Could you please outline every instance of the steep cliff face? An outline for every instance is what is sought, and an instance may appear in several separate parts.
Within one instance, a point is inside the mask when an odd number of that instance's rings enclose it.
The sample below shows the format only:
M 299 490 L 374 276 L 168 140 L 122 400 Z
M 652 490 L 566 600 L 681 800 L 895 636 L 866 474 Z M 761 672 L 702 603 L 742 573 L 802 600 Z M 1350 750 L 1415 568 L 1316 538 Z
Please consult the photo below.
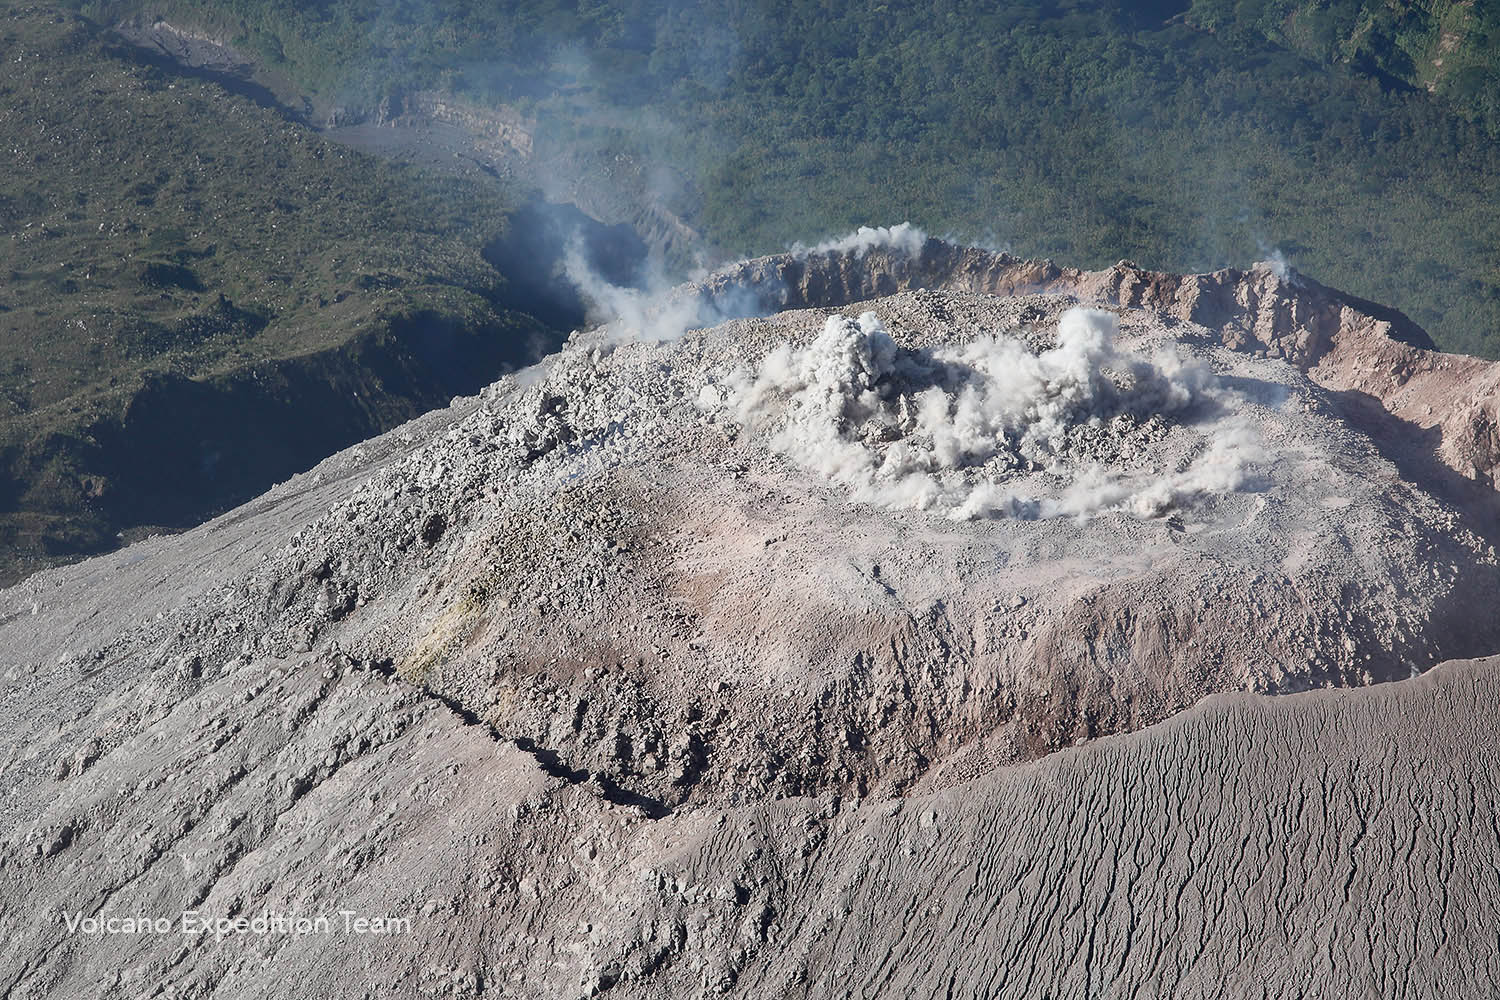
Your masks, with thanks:
M 1446 385 L 1491 386 L 1487 367 L 1389 338 L 1418 336 L 1395 315 L 1262 269 L 1183 277 L 1118 268 L 1088 273 L 931 243 L 800 253 L 741 264 L 683 290 L 662 308 L 750 298 L 789 308 L 652 343 L 621 327 L 583 332 L 543 364 L 338 456 L 206 526 L 37 577 L 0 594 L 0 639 L 11 696 L 0 704 L 0 870 L 5 871 L 2 985 L 12 996 L 319 992 L 522 996 L 1143 995 L 1433 995 L 1441 983 L 1480 993 L 1496 973 L 1470 957 L 1495 937 L 1493 741 L 1484 730 L 1500 699 L 1493 660 L 1452 661 L 1500 649 L 1491 485 L 1450 464 L 1455 452 L 1484 463 L 1482 421 L 1434 405 Z M 285 913 L 328 917 L 330 931 L 116 936 L 72 930 L 84 916 L 165 915 L 175 926 L 186 909 L 213 918 Z M 345 931 L 342 912 L 412 921 L 386 936 Z

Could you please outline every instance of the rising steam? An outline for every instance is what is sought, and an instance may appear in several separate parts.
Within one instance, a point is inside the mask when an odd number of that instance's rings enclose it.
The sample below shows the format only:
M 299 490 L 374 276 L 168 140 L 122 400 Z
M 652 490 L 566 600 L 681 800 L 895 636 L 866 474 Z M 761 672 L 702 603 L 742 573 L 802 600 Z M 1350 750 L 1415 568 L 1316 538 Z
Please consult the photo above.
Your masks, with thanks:
M 712 326 L 729 320 L 767 315 L 775 310 L 774 299 L 764 289 L 758 293 L 747 288 L 732 286 L 714 293 L 677 285 L 665 276 L 657 261 L 650 261 L 634 285 L 626 286 L 609 281 L 590 261 L 580 236 L 570 241 L 563 260 L 564 274 L 587 304 L 591 323 L 607 325 L 611 340 L 664 342 L 678 338 L 688 330 Z M 918 257 L 928 237 L 925 232 L 905 222 L 889 227 L 862 227 L 847 235 L 811 246 L 795 245 L 791 252 L 801 256 L 812 254 L 846 254 L 860 259 L 872 249 L 886 249 Z
M 872 249 L 893 249 L 915 257 L 919 255 L 928 237 L 925 232 L 907 222 L 889 227 L 875 227 L 861 226 L 855 232 L 808 247 L 797 243 L 792 249 L 793 253 L 803 257 L 809 254 L 844 253 L 861 258 Z
M 1192 411 L 1203 410 L 1223 394 L 1209 370 L 1166 353 L 1150 360 L 1122 352 L 1115 347 L 1116 318 L 1099 310 L 1073 308 L 1062 315 L 1054 347 L 1037 353 L 1012 336 L 985 337 L 957 347 L 916 353 L 898 347 L 874 314 L 829 317 L 820 336 L 800 350 L 784 344 L 766 357 L 757 373 L 730 380 L 730 405 L 740 423 L 765 433 L 771 448 L 850 490 L 854 499 L 885 507 L 941 510 L 956 519 L 1002 516 L 1023 517 L 1082 516 L 1106 509 L 1155 517 L 1202 494 L 1230 492 L 1243 484 L 1248 466 L 1264 458 L 1257 438 L 1245 425 L 1227 422 L 1185 467 L 1174 471 L 1121 472 Z M 1017 485 L 1048 486 L 1039 496 L 1020 491 Z
M 731 287 L 716 293 L 673 284 L 657 266 L 648 267 L 641 275 L 637 286 L 623 286 L 612 283 L 589 263 L 581 240 L 575 240 L 569 245 L 563 261 L 565 275 L 588 305 L 590 321 L 606 326 L 609 339 L 616 341 L 666 342 L 677 339 L 689 330 L 714 326 L 732 319 L 766 315 L 772 310 L 754 290 L 743 287 Z

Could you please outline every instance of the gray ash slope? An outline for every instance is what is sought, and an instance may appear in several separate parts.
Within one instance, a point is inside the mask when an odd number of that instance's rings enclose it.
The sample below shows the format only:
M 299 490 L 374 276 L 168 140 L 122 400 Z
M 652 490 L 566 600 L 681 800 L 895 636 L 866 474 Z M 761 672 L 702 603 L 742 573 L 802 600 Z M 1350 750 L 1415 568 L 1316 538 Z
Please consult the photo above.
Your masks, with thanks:
M 9 995 L 264 995 L 310 984 L 331 995 L 909 995 L 1418 995 L 1496 980 L 1472 954 L 1496 935 L 1493 729 L 1497 692 L 1488 661 L 1438 663 L 1500 649 L 1493 522 L 1494 368 L 1398 341 L 1399 319 L 1263 269 L 1184 278 L 1121 267 L 1091 274 L 931 243 L 774 258 L 742 265 L 678 296 L 689 303 L 739 288 L 792 309 L 648 343 L 621 329 L 581 334 L 549 363 L 351 451 L 202 529 L 38 576 L 0 596 L 9 683 L 3 711 L 4 928 L 0 980 Z M 177 913 L 182 911 L 415 913 L 406 936 L 203 940 L 68 936 L 60 913 Z

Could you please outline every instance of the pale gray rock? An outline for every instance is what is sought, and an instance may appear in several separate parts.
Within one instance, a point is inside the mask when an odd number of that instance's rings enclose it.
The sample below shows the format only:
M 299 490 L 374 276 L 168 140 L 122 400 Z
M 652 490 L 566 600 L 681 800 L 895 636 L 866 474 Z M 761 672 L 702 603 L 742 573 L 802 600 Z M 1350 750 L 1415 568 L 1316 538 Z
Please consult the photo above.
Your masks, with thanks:
M 1422 996 L 1490 994 L 1497 983 L 1496 671 L 1500 634 L 1490 461 L 1477 431 L 1494 400 L 1471 393 L 1430 416 L 1438 435 L 1414 439 L 1400 416 L 1456 385 L 1486 385 L 1491 369 L 1384 338 L 1394 321 L 1262 270 L 1179 279 L 1120 267 L 1093 275 L 928 243 L 917 256 L 809 254 L 743 264 L 679 295 L 775 290 L 792 309 L 655 343 L 612 330 L 585 332 L 550 362 L 341 455 L 203 527 L 37 576 L 0 594 L 0 989 L 6 997 L 411 996 Z M 987 455 L 940 469 L 967 491 L 986 483 L 1054 500 L 1097 471 L 1141 487 L 1191 470 L 1231 423 L 1260 444 L 1241 472 L 1146 509 L 1104 499 L 1077 517 L 1008 508 L 973 518 L 877 492 L 786 445 L 790 381 L 743 405 L 769 357 L 813 344 L 831 312 L 874 311 L 901 358 L 926 358 L 999 332 L 1046 352 L 1062 313 L 1079 301 L 1119 313 L 1121 350 L 1141 359 L 1174 350 L 1209 373 L 1213 390 L 1194 404 L 1097 420 L 1068 409 L 1055 458 L 1039 469 Z M 828 439 L 879 454 L 920 439 L 913 371 L 894 362 L 850 390 Z M 181 934 L 184 910 L 205 918 L 306 917 L 315 930 Z M 83 918 L 167 918 L 167 932 L 89 933 Z M 1377 365 L 1406 371 L 1405 383 L 1371 392 Z

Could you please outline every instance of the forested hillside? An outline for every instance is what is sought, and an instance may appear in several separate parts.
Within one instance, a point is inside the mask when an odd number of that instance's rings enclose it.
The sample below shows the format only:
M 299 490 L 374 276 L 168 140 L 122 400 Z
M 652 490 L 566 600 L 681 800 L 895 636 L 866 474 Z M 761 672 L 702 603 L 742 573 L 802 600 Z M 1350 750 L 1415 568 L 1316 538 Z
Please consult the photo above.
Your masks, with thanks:
M 183 527 L 260 492 L 332 452 L 489 382 L 507 364 L 527 364 L 553 345 L 554 332 L 510 308 L 514 292 L 482 253 L 504 230 L 508 202 L 502 189 L 417 173 L 346 149 L 246 99 L 147 62 L 76 15 L 41 5 L 0 6 L 0 234 L 0 583 L 47 562 L 113 547 L 120 533 Z
M 358 109 L 417 88 L 435 88 L 520 108 L 553 134 L 606 153 L 617 151 L 677 166 L 695 183 L 671 206 L 729 252 L 767 251 L 863 223 L 910 220 L 932 231 L 1093 266 L 1127 257 L 1160 268 L 1195 270 L 1248 262 L 1278 251 L 1321 280 L 1406 310 L 1449 349 L 1500 355 L 1500 149 L 1489 112 L 1490 15 L 1474 4 L 1248 3 L 975 2 L 891 3 L 638 0 L 394 3 L 169 0 L 149 7 L 216 34 L 281 70 L 326 104 Z M 108 23 L 145 12 L 137 0 L 87 0 L 81 9 Z
M 1323 0 L 1194 0 L 1188 15 L 1191 22 L 1222 35 L 1231 43 L 1252 50 L 1267 40 L 1284 45 L 1320 63 L 1346 65 L 1358 73 L 1377 77 L 1390 87 L 1426 90 L 1450 102 L 1460 113 L 1483 123 L 1491 135 L 1500 134 L 1500 6 L 1486 0 L 1423 0 L 1419 2 L 1327 2 Z

